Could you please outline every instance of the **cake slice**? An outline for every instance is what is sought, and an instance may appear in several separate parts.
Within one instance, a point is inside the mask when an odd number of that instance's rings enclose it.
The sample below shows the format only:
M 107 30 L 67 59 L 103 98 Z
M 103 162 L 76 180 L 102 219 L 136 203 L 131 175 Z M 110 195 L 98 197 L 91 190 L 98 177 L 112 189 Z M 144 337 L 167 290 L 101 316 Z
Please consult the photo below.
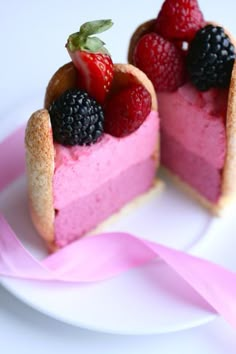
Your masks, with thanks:
M 40 235 L 45 239 L 51 249 L 60 248 L 88 233 L 113 214 L 117 212 L 125 205 L 139 196 L 144 194 L 154 186 L 156 172 L 159 162 L 159 123 L 156 96 L 152 83 L 140 70 L 128 64 L 117 64 L 113 66 L 112 82 L 105 95 L 90 82 L 85 91 L 81 91 L 81 85 L 86 86 L 86 80 L 82 77 L 83 73 L 75 66 L 74 61 L 66 64 L 55 73 L 49 82 L 45 97 L 45 108 L 33 113 L 27 124 L 25 140 L 30 209 L 33 222 Z M 68 133 L 69 128 L 78 129 L 75 124 L 77 105 L 81 111 L 82 120 L 76 123 L 87 125 L 82 133 Z M 90 109 L 96 109 L 94 115 L 101 111 L 105 118 L 96 123 Z M 95 101 L 87 92 L 92 88 L 94 97 L 98 92 L 99 99 Z M 63 115 L 57 112 L 63 106 Z M 70 97 L 70 101 L 65 101 L 65 97 Z M 121 97 L 121 105 L 116 107 Z M 148 102 L 148 110 L 143 109 Z M 62 124 L 56 120 L 63 120 Z M 140 102 L 140 97 L 145 97 Z M 75 54 L 82 56 L 80 52 Z M 97 80 L 99 75 L 96 71 Z M 98 100 L 103 104 L 98 104 Z
M 235 152 L 236 120 L 236 85 L 235 80 L 236 74 L 234 40 L 223 28 L 214 24 L 206 23 L 200 10 L 197 1 L 179 1 L 166 0 L 157 18 L 146 22 L 138 27 L 131 38 L 128 57 L 130 63 L 134 64 L 146 73 L 153 83 L 158 97 L 158 106 L 161 123 L 161 163 L 176 181 L 213 212 L 218 214 L 228 202 L 236 196 L 236 156 Z

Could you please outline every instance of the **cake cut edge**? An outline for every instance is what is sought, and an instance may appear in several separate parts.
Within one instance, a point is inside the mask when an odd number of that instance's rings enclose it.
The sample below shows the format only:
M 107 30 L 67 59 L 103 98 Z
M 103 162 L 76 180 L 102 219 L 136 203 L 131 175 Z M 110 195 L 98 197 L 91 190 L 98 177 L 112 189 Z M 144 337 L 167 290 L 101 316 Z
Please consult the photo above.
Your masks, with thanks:
M 133 200 L 125 204 L 121 209 L 114 213 L 110 215 L 107 219 L 102 222 L 98 224 L 98 226 L 93 229 L 88 232 L 90 233 L 85 234 L 84 237 L 92 237 L 98 234 L 105 232 L 107 232 L 106 228 L 113 224 L 119 219 L 128 215 L 133 212 L 133 210 L 137 208 L 141 205 L 143 205 L 153 198 L 160 194 L 164 189 L 165 188 L 165 184 L 162 180 L 157 177 L 156 178 L 152 187 L 146 192 L 141 194 L 133 199 Z M 50 242 L 49 244 L 48 242 L 48 247 L 51 252 L 55 252 L 60 249 L 56 244 L 55 242 Z
M 179 176 L 175 174 L 167 168 L 163 166 L 160 167 L 161 174 L 165 181 L 165 176 L 175 185 L 179 189 L 186 195 L 189 195 L 192 200 L 197 202 L 198 203 L 212 214 L 218 217 L 223 215 L 225 208 L 225 206 L 229 205 L 230 199 L 229 197 L 225 196 L 220 198 L 220 200 L 216 204 L 211 202 L 192 187 L 188 184 L 183 181 Z

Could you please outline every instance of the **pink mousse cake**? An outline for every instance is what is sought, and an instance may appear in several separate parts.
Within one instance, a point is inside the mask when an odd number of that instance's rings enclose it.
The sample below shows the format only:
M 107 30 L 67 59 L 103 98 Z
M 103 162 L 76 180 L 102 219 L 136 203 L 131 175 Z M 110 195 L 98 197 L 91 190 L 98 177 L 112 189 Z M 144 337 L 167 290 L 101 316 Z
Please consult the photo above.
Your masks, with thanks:
M 225 127 L 228 96 L 228 91 L 224 90 L 220 91 L 212 89 L 206 92 L 201 93 L 192 85 L 188 83 L 178 89 L 172 93 L 159 92 L 159 113 L 162 118 L 161 138 L 162 164 L 188 184 L 209 201 L 213 203 L 217 203 L 221 195 L 221 187 L 222 171 L 224 167 L 226 152 L 226 131 Z
M 114 64 L 114 76 L 110 92 L 119 92 L 135 84 L 143 86 L 147 91 L 151 99 L 150 109 L 141 125 L 131 133 L 122 137 L 113 136 L 109 133 L 104 132 L 95 144 L 83 145 L 65 146 L 55 141 L 49 113 L 51 103 L 66 90 L 72 88 L 76 85 L 76 70 L 73 63 L 69 63 L 58 70 L 50 81 L 45 98 L 45 108 L 34 113 L 29 120 L 26 131 L 26 151 L 30 207 L 32 219 L 39 233 L 47 242 L 51 250 L 59 248 L 83 236 L 135 198 L 147 192 L 153 187 L 159 160 L 159 121 L 155 91 L 149 79 L 138 69 L 130 65 Z
M 128 57 L 130 63 L 134 64 L 147 74 L 154 86 L 158 97 L 158 107 L 161 123 L 161 163 L 174 179 L 212 211 L 218 213 L 236 193 L 236 111 L 236 74 L 234 40 L 222 27 L 205 22 L 197 1 L 165 0 L 156 19 L 144 23 L 138 27 L 131 38 Z

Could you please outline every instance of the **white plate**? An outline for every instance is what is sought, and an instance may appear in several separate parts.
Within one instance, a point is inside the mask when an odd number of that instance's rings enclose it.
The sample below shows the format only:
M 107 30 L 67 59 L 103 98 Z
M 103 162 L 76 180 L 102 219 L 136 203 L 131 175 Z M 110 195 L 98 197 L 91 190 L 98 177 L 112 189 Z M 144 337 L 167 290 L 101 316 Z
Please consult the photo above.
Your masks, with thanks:
M 84 328 L 110 333 L 125 334 L 149 334 L 175 331 L 200 325 L 209 321 L 216 317 L 210 312 L 206 303 L 182 280 L 163 263 L 153 263 L 144 267 L 127 272 L 108 281 L 84 286 L 78 285 L 25 281 L 13 279 L 1 279 L 1 284 L 17 297 L 34 308 L 50 316 L 67 323 Z M 213 218 L 196 203 L 174 187 L 168 182 L 167 188 L 146 203 L 141 205 L 131 213 L 117 220 L 109 226 L 109 230 L 129 231 L 141 237 L 159 242 L 178 249 L 191 250 L 197 254 L 216 261 L 232 269 L 236 268 L 236 263 L 233 250 L 236 246 L 235 235 L 236 223 L 232 213 L 228 213 L 226 218 L 219 220 Z M 25 245 L 35 256 L 40 258 L 46 256 L 45 246 L 34 230 L 28 214 L 25 177 L 22 176 L 0 194 L 0 209 Z

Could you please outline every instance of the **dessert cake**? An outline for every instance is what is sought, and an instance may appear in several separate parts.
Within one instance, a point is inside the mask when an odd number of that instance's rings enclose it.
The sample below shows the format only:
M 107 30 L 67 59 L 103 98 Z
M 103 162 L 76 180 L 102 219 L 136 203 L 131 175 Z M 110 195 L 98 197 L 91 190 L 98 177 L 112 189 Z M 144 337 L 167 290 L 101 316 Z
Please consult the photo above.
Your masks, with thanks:
M 236 96 L 236 81 L 235 51 L 232 37 L 220 26 L 206 22 L 196 0 L 165 0 L 157 18 L 146 22 L 137 28 L 131 39 L 128 57 L 129 61 L 145 72 L 153 84 L 157 93 L 159 111 L 161 126 L 161 163 L 181 185 L 186 188 L 206 206 L 217 214 L 236 193 Z
M 151 82 L 143 72 L 129 64 L 113 64 L 110 56 L 101 40 L 90 35 L 107 30 L 112 24 L 110 20 L 89 22 L 81 26 L 80 31 L 69 36 L 66 47 L 73 60 L 60 68 L 49 81 L 45 97 L 45 108 L 33 113 L 27 124 L 25 139 L 30 210 L 33 222 L 39 233 L 46 241 L 51 249 L 60 248 L 84 235 L 96 227 L 114 213 L 118 211 L 127 203 L 150 190 L 153 186 L 159 161 L 159 123 L 155 91 Z

